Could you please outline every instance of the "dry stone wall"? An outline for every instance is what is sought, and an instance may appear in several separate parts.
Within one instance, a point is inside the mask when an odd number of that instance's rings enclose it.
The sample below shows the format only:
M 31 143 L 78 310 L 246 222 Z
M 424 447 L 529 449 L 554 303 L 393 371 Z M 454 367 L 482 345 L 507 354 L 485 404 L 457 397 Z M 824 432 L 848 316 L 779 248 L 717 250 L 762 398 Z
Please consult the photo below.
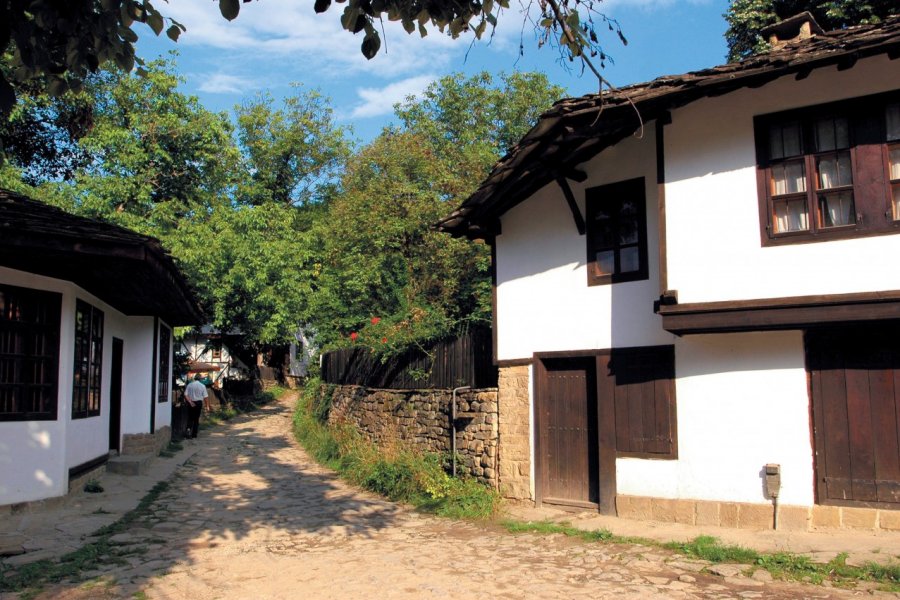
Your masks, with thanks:
M 334 423 L 349 423 L 355 425 L 361 433 L 377 444 L 387 444 L 401 440 L 420 451 L 449 454 L 451 447 L 451 390 L 389 390 L 347 385 L 334 387 L 329 422 Z M 457 453 L 461 461 L 459 468 L 494 488 L 498 487 L 498 450 L 499 428 L 497 389 L 489 388 L 464 392 L 457 395 Z
M 527 365 L 500 368 L 499 373 L 499 391 L 498 395 L 500 415 L 499 432 L 501 441 L 499 458 L 500 462 L 499 487 L 501 493 L 504 497 L 521 500 L 531 499 L 531 459 L 530 436 L 529 369 Z

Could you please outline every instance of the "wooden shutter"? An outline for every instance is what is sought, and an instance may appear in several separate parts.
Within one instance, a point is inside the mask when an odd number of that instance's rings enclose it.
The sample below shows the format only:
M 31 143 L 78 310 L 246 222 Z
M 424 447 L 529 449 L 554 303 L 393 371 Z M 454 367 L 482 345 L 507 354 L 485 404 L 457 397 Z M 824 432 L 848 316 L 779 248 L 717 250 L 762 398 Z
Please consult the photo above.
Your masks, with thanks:
M 674 346 L 669 346 L 615 349 L 612 353 L 609 365 L 609 375 L 614 378 L 616 437 L 616 448 L 619 456 L 630 456 L 650 458 L 677 458 L 676 413 L 674 382 Z

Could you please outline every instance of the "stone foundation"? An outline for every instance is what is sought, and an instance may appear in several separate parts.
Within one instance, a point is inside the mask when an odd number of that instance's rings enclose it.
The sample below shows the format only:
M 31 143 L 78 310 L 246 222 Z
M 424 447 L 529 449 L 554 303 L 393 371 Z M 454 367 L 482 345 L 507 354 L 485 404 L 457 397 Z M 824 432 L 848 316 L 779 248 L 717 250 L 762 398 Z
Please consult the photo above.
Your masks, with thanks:
M 636 496 L 619 495 L 615 501 L 619 518 L 649 521 L 682 523 L 687 525 L 710 526 L 758 530 L 773 530 L 773 507 L 769 504 L 758 504 L 696 500 L 666 499 Z M 778 531 L 811 531 L 837 529 L 900 531 L 900 511 L 869 508 L 826 506 L 817 505 L 810 507 L 785 505 L 778 508 Z
M 450 403 L 452 394 L 450 390 L 387 390 L 348 385 L 334 387 L 329 423 L 351 423 L 365 436 L 376 444 L 385 445 L 399 440 L 420 451 L 449 454 L 451 447 Z M 496 389 L 469 390 L 457 395 L 457 451 L 463 471 L 496 488 L 498 484 L 498 406 Z
M 500 367 L 498 385 L 499 421 L 499 466 L 499 487 L 501 494 L 505 497 L 518 500 L 531 499 L 531 471 L 529 382 L 529 366 Z
M 165 426 L 158 429 L 152 434 L 148 433 L 136 434 L 124 434 L 122 442 L 121 455 L 158 454 L 162 449 L 166 447 L 171 439 L 171 435 L 172 431 L 170 426 Z

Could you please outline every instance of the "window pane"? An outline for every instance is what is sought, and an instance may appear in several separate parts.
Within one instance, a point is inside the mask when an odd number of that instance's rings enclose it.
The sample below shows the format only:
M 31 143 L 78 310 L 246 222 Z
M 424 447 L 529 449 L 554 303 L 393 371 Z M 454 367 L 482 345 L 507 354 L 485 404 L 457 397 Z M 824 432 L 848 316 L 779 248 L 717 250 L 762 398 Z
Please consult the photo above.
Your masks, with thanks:
M 816 149 L 818 152 L 829 151 L 849 147 L 849 129 L 847 120 L 842 118 L 836 119 L 824 119 L 816 121 L 815 126 Z
M 639 248 L 635 246 L 628 247 L 620 249 L 620 272 L 625 273 L 638 271 L 640 268 L 640 263 Z
M 614 259 L 614 251 L 604 251 L 596 253 L 596 261 L 598 270 L 603 274 L 613 274 L 615 266 Z
M 855 216 L 853 206 L 853 197 L 850 191 L 824 195 L 819 195 L 819 203 L 820 223 L 822 227 L 833 227 L 853 224 L 855 220 Z
M 774 203 L 775 215 L 775 225 L 776 233 L 780 233 L 794 231 L 803 231 L 808 229 L 808 220 L 806 198 L 802 199 L 794 199 L 777 201 Z
M 892 186 L 892 190 L 893 208 L 894 219 L 900 219 L 900 184 L 896 184 Z
M 890 149 L 890 180 L 900 180 L 900 146 L 895 146 Z
M 801 161 L 791 161 L 772 166 L 772 191 L 774 195 L 780 195 L 806 192 L 805 164 Z
M 887 140 L 900 140 L 900 104 L 894 104 L 887 107 L 886 117 Z
M 851 160 L 849 152 L 842 152 L 837 154 L 829 155 L 817 158 L 818 184 L 818 189 L 828 189 L 832 188 L 852 185 Z
M 776 125 L 771 127 L 769 132 L 770 148 L 770 159 L 779 159 L 787 157 L 802 155 L 801 146 L 801 130 L 799 124 L 795 123 L 790 123 L 785 125 Z

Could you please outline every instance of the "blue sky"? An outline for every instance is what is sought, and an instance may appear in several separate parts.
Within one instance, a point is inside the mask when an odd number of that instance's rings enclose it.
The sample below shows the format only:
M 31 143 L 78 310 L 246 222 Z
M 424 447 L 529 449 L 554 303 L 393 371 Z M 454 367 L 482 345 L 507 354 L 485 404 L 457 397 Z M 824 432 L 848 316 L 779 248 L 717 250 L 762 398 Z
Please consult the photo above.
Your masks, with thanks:
M 147 59 L 178 49 L 177 68 L 186 77 L 185 92 L 197 95 L 208 109 L 232 113 L 233 106 L 263 90 L 277 97 L 292 93 L 291 83 L 298 82 L 331 98 L 338 123 L 352 127 L 355 137 L 366 142 L 392 121 L 392 104 L 422 90 L 431 82 L 451 72 L 543 71 L 571 97 L 597 91 L 597 80 L 590 74 L 561 66 L 556 48 L 539 48 L 530 27 L 524 28 L 519 0 L 511 0 L 511 9 L 503 13 L 491 43 L 461 37 L 455 41 L 435 30 L 423 39 L 417 34 L 407 35 L 397 23 L 386 23 L 381 52 L 369 62 L 359 52 L 362 35 L 354 36 L 340 28 L 341 4 L 334 4 L 326 13 L 315 15 L 311 0 L 259 0 L 241 5 L 241 14 L 231 23 L 219 16 L 217 3 L 210 0 L 172 0 L 156 4 L 163 14 L 173 17 L 188 28 L 177 44 L 146 31 L 141 33 L 137 54 Z M 724 40 L 726 0 L 606 0 L 602 6 L 606 15 L 618 20 L 629 43 L 624 47 L 613 33 L 600 40 L 615 64 L 608 64 L 603 75 L 617 86 L 721 64 L 727 51 Z M 524 47 L 524 56 L 519 56 L 520 39 Z

